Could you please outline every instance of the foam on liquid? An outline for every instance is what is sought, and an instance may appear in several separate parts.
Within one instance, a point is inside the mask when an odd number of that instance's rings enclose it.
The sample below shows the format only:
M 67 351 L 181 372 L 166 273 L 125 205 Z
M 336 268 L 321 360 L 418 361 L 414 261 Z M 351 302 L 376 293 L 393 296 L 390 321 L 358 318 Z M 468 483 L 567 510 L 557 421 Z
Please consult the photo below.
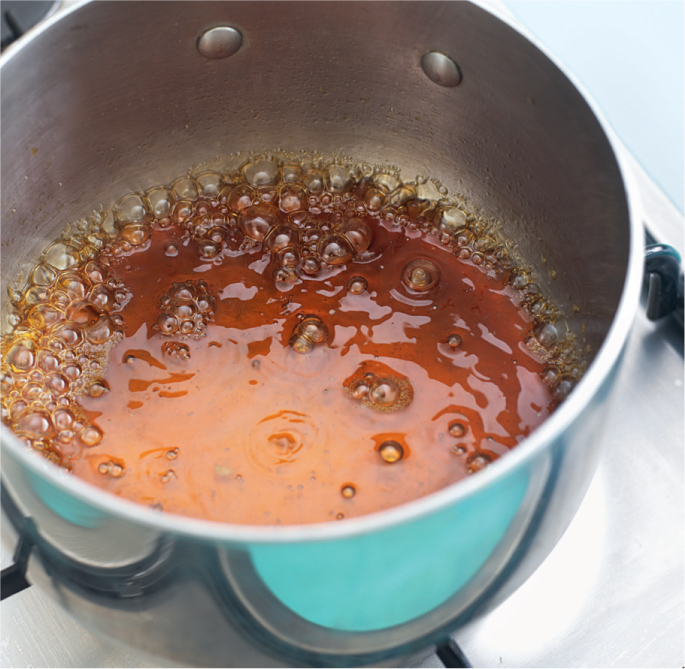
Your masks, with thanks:
M 205 173 L 123 198 L 114 211 L 116 233 L 109 236 L 97 222 L 50 245 L 33 271 L 29 288 L 15 296 L 14 330 L 2 341 L 2 420 L 29 446 L 78 476 L 115 494 L 164 511 L 230 522 L 255 524 L 306 523 L 346 518 L 384 509 L 427 495 L 486 467 L 531 433 L 568 393 L 583 371 L 572 338 L 565 336 L 558 310 L 541 296 L 529 273 L 517 267 L 497 233 L 460 203 L 430 196 L 437 188 L 427 183 L 403 183 L 389 170 L 362 170 L 351 164 L 256 159 L 231 174 Z

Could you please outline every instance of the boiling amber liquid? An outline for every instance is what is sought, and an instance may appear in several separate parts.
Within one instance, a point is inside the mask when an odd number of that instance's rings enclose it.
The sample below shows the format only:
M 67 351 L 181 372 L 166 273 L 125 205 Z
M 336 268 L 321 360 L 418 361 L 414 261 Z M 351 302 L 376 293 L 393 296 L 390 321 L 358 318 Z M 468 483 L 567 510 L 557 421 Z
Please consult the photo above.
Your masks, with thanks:
M 550 414 L 551 395 L 539 376 L 542 366 L 523 345 L 532 320 L 520 307 L 517 292 L 469 261 L 458 259 L 434 239 L 380 223 L 375 226 L 372 261 L 331 266 L 294 284 L 274 283 L 271 257 L 255 250 L 229 250 L 214 260 L 202 260 L 195 245 L 176 228 L 154 230 L 146 245 L 112 261 L 112 269 L 130 290 L 130 299 L 121 312 L 127 329 L 124 338 L 112 348 L 105 378 L 109 391 L 98 397 L 83 396 L 78 400 L 90 421 L 102 430 L 103 439 L 70 462 L 73 474 L 122 497 L 174 513 L 229 522 L 255 524 L 308 523 L 347 518 L 385 509 L 425 496 L 472 474 L 508 452 Z M 160 301 L 181 284 L 194 285 L 205 280 L 213 308 L 202 337 L 167 335 L 159 331 Z M 415 291 L 402 280 L 404 267 L 417 258 L 430 260 L 441 269 L 439 283 L 426 292 Z M 328 336 L 305 352 L 294 350 L 292 340 L 301 322 L 313 316 Z M 375 391 L 378 403 L 363 394 L 376 380 L 390 384 Z
M 561 339 L 558 309 L 541 296 L 528 271 L 516 268 L 504 243 L 498 242 L 484 222 L 445 198 L 433 197 L 426 180 L 403 184 L 395 174 L 352 167 L 259 159 L 228 175 L 208 172 L 123 198 L 114 210 L 116 234 L 108 234 L 97 220 L 65 235 L 45 250 L 24 291 L 14 296 L 13 331 L 1 340 L 2 419 L 28 447 L 78 476 L 114 494 L 163 511 L 226 522 L 252 524 L 292 524 L 340 520 L 386 509 L 430 494 L 490 466 L 539 425 L 579 378 L 582 370 L 572 339 Z

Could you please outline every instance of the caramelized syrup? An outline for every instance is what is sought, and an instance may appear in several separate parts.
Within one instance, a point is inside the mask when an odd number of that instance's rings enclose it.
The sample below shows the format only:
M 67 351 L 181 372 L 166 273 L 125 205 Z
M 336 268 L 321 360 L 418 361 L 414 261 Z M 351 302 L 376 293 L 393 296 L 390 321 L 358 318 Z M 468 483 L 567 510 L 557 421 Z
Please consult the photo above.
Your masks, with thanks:
M 109 237 L 99 228 L 50 246 L 33 274 L 33 284 L 16 301 L 19 319 L 3 344 L 3 419 L 21 439 L 76 475 L 115 494 L 158 509 L 201 518 L 248 524 L 306 523 L 347 518 L 385 509 L 427 495 L 482 469 L 514 447 L 547 417 L 581 372 L 569 342 L 559 336 L 558 312 L 538 295 L 528 273 L 518 270 L 488 229 L 453 203 L 441 204 L 417 196 L 417 187 L 382 173 L 363 179 L 343 165 L 311 167 L 259 159 L 232 176 L 205 174 L 123 199 L 115 211 L 117 234 Z

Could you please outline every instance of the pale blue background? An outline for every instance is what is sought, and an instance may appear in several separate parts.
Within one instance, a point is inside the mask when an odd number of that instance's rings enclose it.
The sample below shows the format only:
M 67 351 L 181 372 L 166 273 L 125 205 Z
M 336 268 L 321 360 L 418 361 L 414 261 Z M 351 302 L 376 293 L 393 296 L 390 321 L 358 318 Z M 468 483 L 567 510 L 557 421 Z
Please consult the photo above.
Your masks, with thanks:
M 684 209 L 685 159 L 685 2 L 681 0 L 505 0 L 505 4 L 515 16 L 571 70 L 598 104 L 604 115 L 623 142 L 654 180 L 682 213 Z

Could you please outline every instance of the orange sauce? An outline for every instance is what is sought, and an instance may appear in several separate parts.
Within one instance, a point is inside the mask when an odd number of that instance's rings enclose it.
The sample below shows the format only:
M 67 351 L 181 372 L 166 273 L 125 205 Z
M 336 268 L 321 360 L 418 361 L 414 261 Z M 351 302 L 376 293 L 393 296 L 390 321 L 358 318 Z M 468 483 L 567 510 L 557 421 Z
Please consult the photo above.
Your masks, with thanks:
M 413 501 L 475 473 L 512 449 L 551 413 L 555 401 L 541 375 L 545 366 L 525 343 L 535 319 L 522 307 L 522 293 L 507 283 L 507 272 L 477 263 L 419 226 L 399 226 L 378 214 L 359 212 L 362 222 L 346 228 L 343 251 L 322 246 L 320 238 L 307 247 L 307 232 L 312 225 L 329 232 L 341 223 L 325 208 L 309 206 L 309 223 L 283 230 L 284 240 L 273 240 L 277 226 L 293 218 L 274 208 L 262 210 L 258 222 L 245 220 L 249 197 L 199 238 L 192 219 L 177 215 L 140 229 L 126 225 L 95 259 L 112 276 L 115 305 L 73 306 L 78 287 L 54 325 L 40 320 L 35 349 L 5 346 L 4 382 L 20 408 L 9 408 L 6 420 L 29 445 L 41 449 L 75 475 L 114 494 L 154 508 L 194 517 L 247 524 L 311 523 L 353 517 Z M 53 352 L 62 370 L 70 361 L 86 370 L 90 332 L 108 322 L 113 335 L 100 373 L 81 385 L 71 404 L 46 394 L 45 409 L 37 410 L 22 394 L 32 374 L 46 381 L 39 352 L 69 313 L 85 334 L 84 345 L 65 340 Z M 345 252 L 346 239 L 366 238 L 341 261 L 320 262 L 303 272 L 307 258 Z M 32 350 L 33 363 L 9 364 Z M 60 428 L 55 411 L 72 412 Z

